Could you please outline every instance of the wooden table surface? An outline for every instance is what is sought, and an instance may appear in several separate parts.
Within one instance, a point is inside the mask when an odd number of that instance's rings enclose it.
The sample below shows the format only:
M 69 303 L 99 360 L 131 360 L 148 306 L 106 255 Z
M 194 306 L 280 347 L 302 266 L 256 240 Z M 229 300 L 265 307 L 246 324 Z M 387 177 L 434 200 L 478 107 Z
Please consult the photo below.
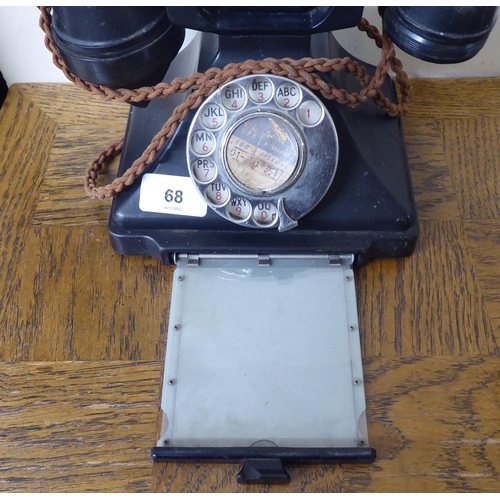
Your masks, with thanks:
M 110 203 L 87 199 L 81 186 L 84 169 L 95 154 L 124 133 L 128 105 L 104 102 L 66 85 L 13 85 L 0 112 L 0 419 L 0 491 L 32 492 L 93 491 L 296 491 L 359 492 L 500 491 L 500 254 L 500 79 L 460 79 L 452 80 L 413 80 L 416 102 L 404 125 L 422 232 L 415 254 L 407 259 L 375 261 L 356 271 L 370 443 L 379 454 L 374 465 L 292 467 L 290 486 L 238 486 L 235 477 L 240 465 L 153 464 L 149 456 L 159 431 L 159 401 L 173 269 L 152 258 L 120 256 L 112 250 L 106 228 Z

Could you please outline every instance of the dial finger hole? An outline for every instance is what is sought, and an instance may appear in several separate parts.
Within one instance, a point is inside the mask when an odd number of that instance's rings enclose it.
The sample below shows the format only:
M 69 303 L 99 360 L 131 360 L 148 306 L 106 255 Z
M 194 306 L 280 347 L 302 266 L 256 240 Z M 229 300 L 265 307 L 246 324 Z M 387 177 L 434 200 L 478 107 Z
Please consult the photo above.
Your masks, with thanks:
M 190 146 L 192 151 L 196 154 L 202 156 L 206 156 L 212 153 L 215 147 L 216 141 L 214 136 L 211 132 L 204 130 L 196 130 L 191 134 L 190 141 Z
M 209 203 L 215 206 L 220 207 L 224 206 L 229 200 L 231 193 L 229 187 L 225 184 L 221 182 L 212 182 L 205 190 L 205 197 Z
M 276 223 L 278 219 L 278 211 L 275 205 L 269 202 L 260 202 L 253 208 L 253 218 L 256 224 L 260 226 L 266 227 L 270 227 Z
M 197 158 L 191 165 L 193 175 L 196 180 L 201 183 L 205 183 L 212 182 L 216 178 L 217 174 L 217 169 L 216 165 L 212 159 L 208 158 Z
M 237 222 L 243 222 L 249 219 L 252 209 L 250 202 L 244 198 L 238 197 L 232 199 L 226 208 L 227 215 L 233 220 Z

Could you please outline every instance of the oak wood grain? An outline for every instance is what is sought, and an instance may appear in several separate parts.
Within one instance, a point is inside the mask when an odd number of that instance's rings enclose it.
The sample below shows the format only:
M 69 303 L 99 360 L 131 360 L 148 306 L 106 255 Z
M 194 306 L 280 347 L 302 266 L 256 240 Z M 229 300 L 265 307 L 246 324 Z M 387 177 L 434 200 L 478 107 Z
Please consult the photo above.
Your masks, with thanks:
M 499 346 L 486 311 L 483 297 L 468 249 L 466 237 L 460 221 L 420 221 L 421 234 L 415 254 L 406 259 L 374 261 L 356 271 L 356 281 L 363 356 L 392 356 L 435 355 L 498 354 Z
M 412 115 L 403 118 L 404 133 L 418 213 L 420 219 L 445 220 L 460 220 L 460 214 L 458 203 L 447 159 L 445 154 L 441 129 L 441 123 L 436 117 L 416 116 Z
M 150 447 L 155 431 L 162 363 L 156 362 L 120 362 L 0 363 L 0 410 L 1 414 L 0 447 L 0 492 L 81 492 L 106 491 L 131 492 L 151 490 L 151 470 Z
M 0 321 L 3 340 L 0 346 L 0 359 L 29 361 L 104 360 L 156 360 L 164 357 L 173 268 L 169 268 L 156 259 L 119 256 L 111 248 L 106 227 L 101 225 L 76 227 L 34 226 L 25 242 L 30 255 L 20 263 L 11 283 L 12 292 L 6 303 L 6 309 Z
M 427 79 L 412 79 L 411 83 L 414 93 L 414 101 L 410 112 L 413 116 L 422 115 L 428 117 L 446 118 L 469 117 L 487 117 L 500 118 L 500 96 L 498 90 L 500 83 L 500 77 L 494 78 L 461 78 Z
M 69 84 L 20 84 L 15 85 L 27 100 L 32 102 L 50 118 L 57 123 L 57 133 L 47 166 L 38 204 L 34 213 L 34 224 L 79 225 L 84 224 L 107 223 L 111 200 L 98 201 L 89 199 L 83 191 L 83 182 L 85 171 L 92 161 L 110 144 L 124 136 L 129 109 L 128 105 L 112 101 L 105 101 L 95 96 L 89 95 Z M 102 176 L 102 184 L 111 182 L 116 176 L 119 161 L 118 157 L 111 163 Z
M 444 147 L 458 200 L 460 211 L 464 220 L 475 219 L 500 219 L 500 150 L 499 146 L 500 128 L 500 119 L 486 118 L 458 118 L 453 120 L 448 119 L 442 120 L 442 130 Z
M 55 123 L 23 96 L 19 89 L 15 88 L 10 90 L 0 113 L 0 254 L 1 258 L 0 273 L 0 319 L 7 314 L 7 303 L 14 299 L 13 280 L 18 267 L 30 253 L 31 249 L 26 249 L 26 238 L 29 232 L 37 202 L 56 127 Z M 3 328 L 0 332 L 0 344 L 7 341 Z
M 96 124 L 74 130 L 74 128 L 66 129 L 64 133 L 58 133 L 55 139 L 39 199 L 34 216 L 33 224 L 46 225 L 62 225 L 69 226 L 94 225 L 98 222 L 104 225 L 108 222 L 111 200 L 92 200 L 86 194 L 83 187 L 85 171 L 95 157 L 110 144 L 120 138 L 120 130 L 113 136 L 100 133 L 100 125 Z M 100 179 L 103 185 L 112 182 L 118 170 L 119 156 L 108 164 Z M 86 137 L 84 142 L 81 137 Z
M 493 334 L 500 339 L 500 220 L 471 220 L 464 223 L 468 242 L 476 271 L 486 303 L 488 313 L 493 329 Z
M 421 492 L 484 491 L 497 492 L 500 479 L 500 365 L 498 357 L 473 357 L 373 358 L 364 361 L 371 444 L 377 449 L 379 458 L 373 468 L 359 469 L 353 466 L 343 466 L 345 491 L 382 491 Z

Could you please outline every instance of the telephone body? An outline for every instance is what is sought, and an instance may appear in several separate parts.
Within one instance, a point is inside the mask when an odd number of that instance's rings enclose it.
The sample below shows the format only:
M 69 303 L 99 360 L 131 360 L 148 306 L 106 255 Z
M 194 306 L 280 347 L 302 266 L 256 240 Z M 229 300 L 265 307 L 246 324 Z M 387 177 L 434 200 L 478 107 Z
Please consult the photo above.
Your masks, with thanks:
M 184 203 L 184 189 L 164 185 L 165 189 L 142 193 L 143 199 L 151 201 L 153 194 L 169 213 L 140 210 L 141 182 L 124 190 L 113 202 L 109 226 L 112 244 L 119 253 L 155 256 L 171 264 L 176 253 L 193 252 L 221 253 L 229 250 L 236 253 L 347 253 L 355 255 L 356 265 L 374 258 L 408 256 L 415 248 L 418 232 L 418 223 L 400 118 L 390 118 L 375 104 L 368 102 L 354 109 L 326 99 L 299 84 L 268 75 L 263 75 L 227 85 L 208 98 L 215 106 L 202 105 L 197 114 L 193 112 L 182 122 L 169 142 L 146 173 L 191 178 L 209 208 L 203 216 L 175 215 L 181 196 Z M 268 35 L 248 29 L 243 35 L 237 28 L 215 29 L 224 34 L 201 32 L 173 61 L 163 81 L 248 59 L 321 57 L 334 58 L 348 55 L 330 32 Z M 175 95 L 165 99 L 152 100 L 146 108 L 131 107 L 119 174 L 123 173 L 142 152 L 176 106 L 183 102 L 185 95 Z M 234 171 L 243 171 L 227 146 L 247 131 L 254 128 L 259 136 L 251 146 L 256 152 L 248 161 L 257 161 L 266 156 L 265 166 L 252 169 L 255 179 L 247 185 Z M 196 8 L 168 8 L 169 17 L 187 27 L 209 29 L 196 19 Z M 339 88 L 359 92 L 359 83 L 353 78 L 340 72 L 323 76 Z M 222 114 L 223 124 L 214 128 L 206 127 L 199 116 L 202 110 Z M 251 82 L 270 87 L 261 103 L 257 94 L 252 97 Z M 312 103 L 318 123 L 310 125 L 300 113 L 312 113 L 301 105 Z M 210 171 L 207 186 L 192 163 L 199 160 Z M 393 101 L 397 100 L 394 84 L 388 78 L 381 90 Z M 288 136 L 288 153 L 280 147 L 280 131 Z M 358 22 L 361 11 L 357 7 L 348 20 L 351 26 Z M 224 91 L 243 93 L 225 104 Z M 211 148 L 208 152 L 196 148 L 196 135 L 210 139 L 199 142 L 199 148 Z M 286 182 L 272 180 L 278 176 L 286 177 Z M 268 142 L 268 146 L 258 147 L 257 141 Z M 244 218 L 236 212 L 236 207 L 244 210 Z M 190 129 L 194 120 L 197 130 Z M 290 91 L 298 95 L 285 96 Z

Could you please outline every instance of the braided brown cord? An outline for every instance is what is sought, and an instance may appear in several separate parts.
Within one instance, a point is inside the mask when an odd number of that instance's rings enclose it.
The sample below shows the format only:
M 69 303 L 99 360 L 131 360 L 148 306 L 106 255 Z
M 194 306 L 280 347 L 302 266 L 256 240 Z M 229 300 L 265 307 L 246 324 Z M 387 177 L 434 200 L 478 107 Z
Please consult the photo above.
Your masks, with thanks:
M 51 31 L 52 24 L 51 7 L 40 7 L 40 26 L 45 33 L 45 45 L 53 55 L 54 64 L 63 71 L 66 77 L 78 87 L 104 99 L 130 103 L 166 97 L 172 94 L 195 90 L 174 112 L 144 152 L 123 175 L 105 187 L 97 187 L 96 182 L 99 172 L 105 163 L 122 151 L 123 139 L 104 150 L 88 169 L 85 181 L 85 190 L 92 198 L 101 199 L 113 197 L 127 186 L 131 185 L 147 166 L 153 162 L 158 152 L 174 133 L 180 123 L 190 111 L 197 108 L 204 99 L 224 84 L 237 78 L 253 74 L 271 74 L 287 77 L 320 92 L 325 98 L 355 107 L 371 98 L 379 106 L 391 116 L 402 116 L 408 111 L 412 96 L 407 74 L 403 71 L 401 61 L 396 58 L 393 44 L 365 19 L 360 20 L 358 29 L 365 32 L 382 50 L 382 55 L 374 76 L 370 77 L 363 66 L 347 57 L 334 59 L 320 58 L 304 58 L 298 61 L 289 58 L 279 59 L 269 58 L 259 61 L 249 60 L 239 63 L 232 63 L 222 68 L 211 68 L 204 73 L 196 73 L 187 78 L 178 78 L 169 83 L 160 83 L 152 87 L 143 87 L 135 90 L 123 89 L 114 90 L 81 80 L 70 72 L 53 41 Z M 322 80 L 316 72 L 327 73 L 333 71 L 344 71 L 356 78 L 363 88 L 359 93 L 350 93 Z M 396 104 L 387 99 L 380 90 L 389 69 L 393 70 L 401 90 L 402 104 Z

